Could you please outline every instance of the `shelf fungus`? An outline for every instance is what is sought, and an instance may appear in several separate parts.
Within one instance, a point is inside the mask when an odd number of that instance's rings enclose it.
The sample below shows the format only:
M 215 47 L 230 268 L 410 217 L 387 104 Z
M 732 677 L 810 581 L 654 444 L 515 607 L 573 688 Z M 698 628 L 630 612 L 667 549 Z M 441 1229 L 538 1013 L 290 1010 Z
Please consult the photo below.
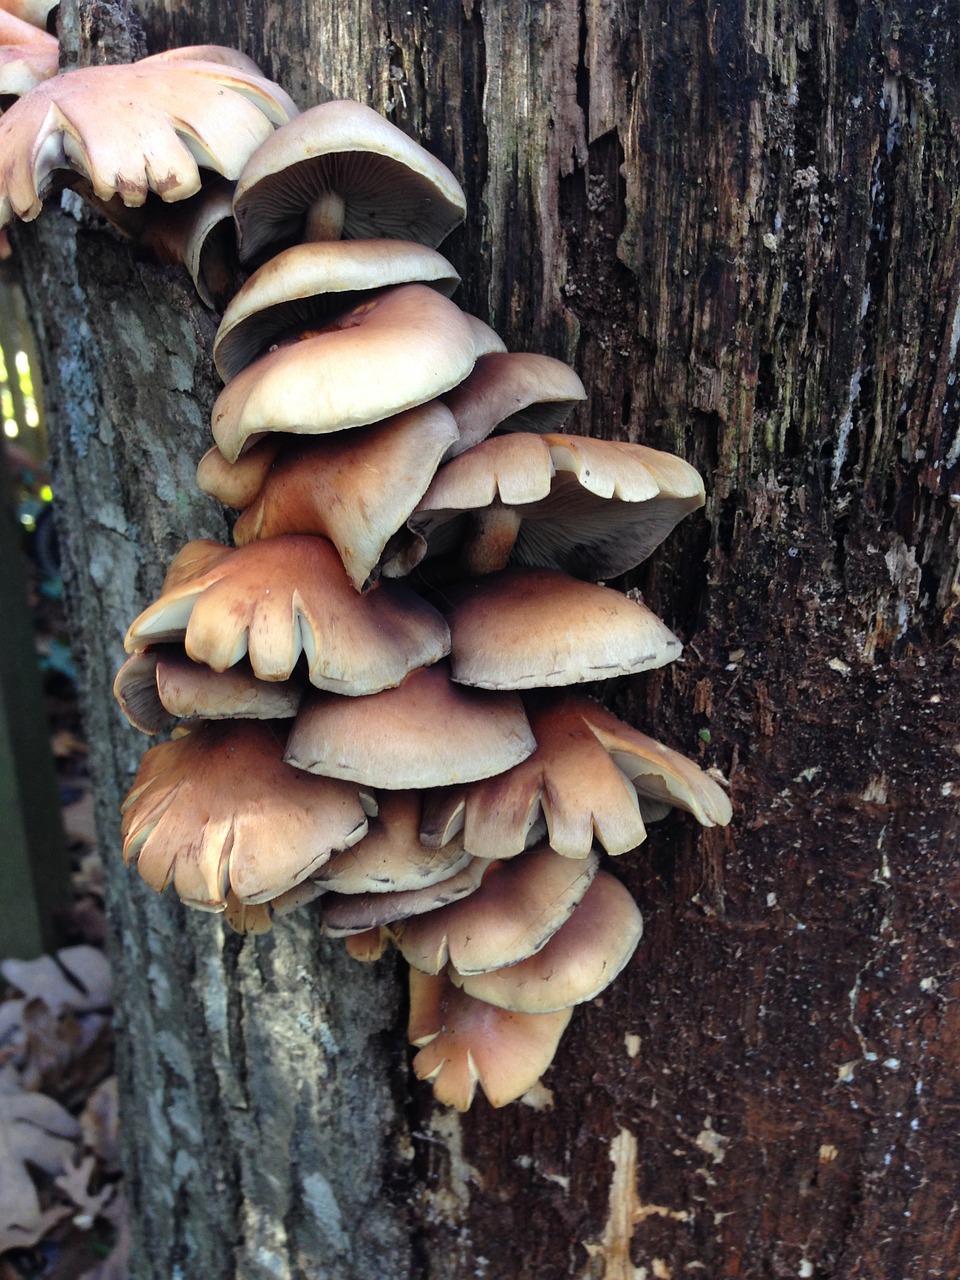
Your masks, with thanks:
M 604 583 L 639 564 L 706 497 L 702 479 L 689 463 L 648 447 L 573 434 L 586 391 L 573 368 L 547 355 L 509 351 L 494 330 L 453 301 L 460 277 L 436 248 L 467 212 L 459 182 L 441 162 L 366 106 L 334 100 L 302 112 L 241 53 L 201 45 L 128 64 L 63 72 L 35 84 L 0 119 L 0 222 L 37 216 L 46 197 L 68 185 L 144 249 L 187 266 L 205 302 L 225 310 L 212 354 L 225 384 L 212 411 L 213 445 L 198 464 L 197 485 L 238 515 L 232 547 L 201 539 L 186 544 L 172 562 L 159 596 L 132 623 L 114 693 L 139 731 L 174 735 L 146 752 L 123 808 L 123 855 L 154 889 L 173 892 L 254 939 L 291 911 L 312 911 L 320 930 L 367 963 L 394 946 L 410 961 L 410 1039 L 418 1049 L 412 1067 L 442 1102 L 466 1109 L 480 1087 L 494 1107 L 515 1100 L 546 1072 L 575 1006 L 603 992 L 635 954 L 643 924 L 628 889 L 601 864 L 644 843 L 649 825 L 678 808 L 706 827 L 730 822 L 727 794 L 693 762 L 614 716 L 579 686 L 641 676 L 678 658 L 682 643 L 646 605 Z M 257 269 L 238 291 L 241 259 Z M 35 42 L 51 68 L 49 37 Z

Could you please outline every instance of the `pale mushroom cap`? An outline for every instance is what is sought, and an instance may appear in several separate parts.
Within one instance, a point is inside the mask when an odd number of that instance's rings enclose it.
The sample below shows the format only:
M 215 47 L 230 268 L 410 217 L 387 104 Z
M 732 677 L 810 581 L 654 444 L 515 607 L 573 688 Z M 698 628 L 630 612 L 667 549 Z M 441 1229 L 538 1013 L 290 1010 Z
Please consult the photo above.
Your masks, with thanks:
M 14 17 L 45 31 L 49 13 L 60 0 L 3 0 L 0 9 Z
M 405 283 L 424 283 L 449 298 L 461 280 L 451 265 L 436 250 L 402 240 L 379 240 L 349 242 L 333 241 L 297 245 L 274 256 L 251 275 L 226 308 L 214 345 L 214 361 L 225 383 L 267 350 L 272 342 L 291 330 L 323 327 L 332 317 L 361 303 L 371 291 Z
M 291 719 L 297 712 L 303 693 L 303 683 L 297 679 L 278 682 L 257 679 L 248 662 L 243 661 L 223 672 L 218 672 L 180 652 L 160 654 L 156 671 L 156 683 L 159 702 L 168 713 L 180 719 Z
M 471 1105 L 478 1082 L 493 1107 L 500 1107 L 517 1099 L 535 1085 L 550 1065 L 572 1012 L 569 1008 L 546 1014 L 527 1014 L 506 1011 L 473 998 L 453 986 L 445 975 L 429 976 L 410 969 L 410 1014 L 408 1037 L 414 1045 L 423 1046 L 413 1060 L 413 1068 L 418 1079 L 430 1081 L 437 1100 L 465 1112 Z
M 213 310 L 227 287 L 231 273 L 231 264 L 235 257 L 234 232 L 230 211 L 233 183 L 219 177 L 206 182 L 195 196 L 171 206 L 150 201 L 133 215 L 117 220 L 122 230 L 127 230 L 161 262 L 182 264 L 188 271 L 202 301 Z M 110 219 L 113 210 L 107 206 L 102 212 Z M 138 227 L 123 225 L 139 221 Z
M 281 762 L 285 734 L 281 726 L 259 722 L 227 723 L 201 727 L 146 752 L 123 810 L 124 860 L 136 861 L 142 877 L 159 892 L 171 882 L 185 903 L 222 911 L 230 887 L 242 903 L 261 902 L 276 897 L 312 874 L 332 853 L 364 837 L 368 824 L 355 786 L 305 774 Z
M 106 202 L 117 195 L 128 206 L 141 206 L 151 190 L 167 202 L 185 199 L 199 191 L 201 165 L 234 179 L 252 151 L 297 109 L 283 90 L 256 75 L 214 63 L 152 60 L 142 63 L 97 66 L 65 72 L 37 85 L 0 117 L 0 226 L 15 215 L 28 221 L 37 216 L 55 170 L 67 169 L 87 177 L 98 200 Z
M 287 533 L 307 533 L 325 536 L 335 544 L 355 589 L 363 590 L 372 577 L 388 542 L 411 513 L 457 430 L 451 414 L 436 400 L 374 425 L 289 444 L 275 459 L 260 489 L 234 526 L 234 538 L 238 545 Z
M 314 879 L 320 887 L 340 894 L 389 893 L 430 887 L 448 879 L 472 861 L 459 840 L 452 841 L 442 848 L 431 850 L 421 844 L 419 838 L 421 800 L 419 791 L 383 792 L 380 798 L 379 811 L 363 840 L 349 849 L 333 856 Z
M 487 860 L 473 858 L 458 871 L 436 884 L 416 889 L 378 893 L 343 894 L 331 892 L 324 895 L 321 910 L 322 932 L 328 936 L 351 936 L 371 928 L 388 928 L 412 917 L 422 915 L 467 897 L 476 891 L 489 864 Z
M 575 909 L 594 878 L 598 865 L 596 854 L 577 862 L 563 858 L 545 845 L 509 861 L 491 865 L 479 889 L 468 898 L 405 922 L 397 931 L 397 946 L 410 965 L 427 973 L 438 973 L 449 961 L 461 975 L 488 971 L 515 963 L 539 951 Z
M 469 319 L 449 300 L 424 284 L 394 286 L 335 318 L 325 332 L 281 347 L 261 357 L 229 382 L 213 407 L 213 435 L 226 459 L 233 462 L 254 438 L 268 431 L 320 434 L 373 423 L 433 399 L 465 377 L 478 357 L 477 339 Z
M 381 238 L 412 240 L 435 248 L 465 216 L 465 197 L 455 177 L 443 164 L 369 107 L 350 101 L 331 101 L 306 111 L 281 130 L 250 159 L 238 183 L 235 212 L 244 260 L 249 260 L 270 244 L 300 239 L 307 208 L 319 196 L 331 191 L 344 200 L 343 238 L 354 240 Z
M 580 378 L 568 365 L 551 357 L 533 353 L 493 352 L 481 358 L 468 378 L 443 398 L 459 424 L 460 440 L 451 450 L 449 456 L 453 457 L 483 440 L 497 428 L 518 431 L 557 431 L 576 404 L 586 399 L 586 393 Z
M 134 621 L 125 640 L 129 651 L 151 644 L 182 640 L 190 658 L 223 672 L 248 654 L 254 674 L 262 680 L 288 680 L 303 652 L 313 685 L 353 697 L 397 685 L 412 669 L 435 662 L 449 650 L 449 634 L 442 618 L 431 606 L 398 583 L 382 583 L 363 596 L 355 592 L 332 545 L 324 539 L 290 536 L 257 543 L 217 556 L 211 569 L 179 581 Z
M 302 768 L 387 789 L 417 788 L 446 785 L 496 774 L 526 758 L 536 746 L 518 697 L 461 688 L 451 682 L 444 663 L 413 672 L 399 687 L 367 698 L 349 699 L 320 695 L 307 699 L 299 712 L 288 745 L 288 761 Z
M 595 998 L 617 977 L 633 955 L 642 935 L 643 919 L 629 891 L 610 874 L 599 872 L 575 910 L 539 952 L 513 965 L 481 974 L 467 975 L 451 972 L 451 980 L 469 995 L 502 1008 L 527 1013 L 547 1013 Z
M 57 38 L 30 23 L 0 8 L 0 95 L 20 97 L 40 83 L 56 75 L 58 69 L 59 49 Z
M 576 581 L 554 570 L 514 569 L 491 574 L 450 590 L 451 668 L 455 681 L 487 689 L 526 689 L 580 683 L 640 672 L 661 666 L 680 656 L 681 643 L 647 607 L 606 587 Z
M 586 858 L 596 840 L 612 855 L 621 855 L 645 841 L 646 831 L 636 792 L 631 780 L 615 765 L 577 708 L 594 705 L 589 699 L 571 697 L 558 703 L 545 697 L 532 702 L 527 709 L 538 748 L 529 758 L 505 773 L 468 785 L 452 794 L 440 794 L 425 801 L 424 814 L 433 827 L 441 811 L 459 803 L 464 811 L 444 824 L 462 828 L 464 846 L 474 855 L 489 858 L 513 858 L 524 851 L 541 816 L 545 819 L 549 845 L 563 857 Z
M 209 44 L 180 47 L 163 51 L 140 60 L 140 64 L 155 62 L 176 62 L 183 61 L 213 63 L 227 66 L 262 78 L 263 74 L 257 63 L 251 58 L 240 51 L 229 47 Z

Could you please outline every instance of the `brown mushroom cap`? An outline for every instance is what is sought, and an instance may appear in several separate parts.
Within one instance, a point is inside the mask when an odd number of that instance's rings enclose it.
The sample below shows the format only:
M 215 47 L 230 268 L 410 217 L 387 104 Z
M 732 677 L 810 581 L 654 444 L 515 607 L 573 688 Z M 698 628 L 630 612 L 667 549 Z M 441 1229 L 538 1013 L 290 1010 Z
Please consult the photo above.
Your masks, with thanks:
M 436 1099 L 463 1112 L 470 1108 L 478 1082 L 493 1107 L 500 1107 L 517 1099 L 535 1085 L 549 1066 L 573 1011 L 569 1008 L 546 1014 L 527 1014 L 506 1011 L 473 998 L 454 987 L 445 975 L 431 976 L 410 969 L 410 1013 L 408 1037 L 413 1044 L 421 1047 L 412 1064 L 418 1079 L 431 1081 Z
M 451 668 L 454 681 L 487 689 L 528 689 L 593 681 L 653 669 L 674 660 L 681 652 L 681 643 L 646 606 L 606 587 L 576 581 L 555 570 L 507 569 L 455 587 L 447 593 L 452 641 Z
M 230 381 L 213 406 L 213 435 L 225 457 L 233 462 L 252 441 L 268 431 L 314 435 L 370 424 L 430 401 L 465 377 L 482 351 L 482 328 L 490 342 L 502 343 L 485 325 L 478 329 L 455 304 L 424 284 L 394 286 L 334 318 L 324 332 L 281 347 L 259 358 Z
M 22 96 L 40 83 L 56 75 L 58 69 L 59 47 L 56 37 L 0 7 L 0 96 Z
M 158 696 L 156 675 L 159 651 L 155 649 L 146 651 L 136 651 L 126 660 L 118 672 L 113 685 L 114 695 L 129 722 L 140 731 L 149 734 L 155 734 L 170 726 L 175 718 L 163 706 Z
M 279 125 L 297 112 L 285 91 L 258 76 L 217 63 L 154 60 L 126 65 L 104 65 L 65 72 L 39 84 L 0 116 L 0 226 L 15 215 L 28 221 L 36 217 L 57 170 L 73 171 L 87 177 L 98 200 L 105 202 L 118 195 L 126 205 L 141 206 L 151 190 L 168 202 L 186 199 L 201 188 L 199 165 L 234 179 L 250 153 Z
M 488 861 L 474 858 L 453 875 L 433 885 L 411 890 L 376 893 L 342 894 L 334 892 L 324 894 L 321 906 L 322 933 L 333 937 L 350 936 L 374 928 L 389 928 L 404 920 L 430 912 L 462 899 L 475 892 L 481 883 Z
M 476 445 L 496 429 L 515 431 L 545 432 L 558 430 L 576 404 L 586 399 L 586 393 L 580 378 L 568 365 L 551 357 L 533 353 L 493 352 L 480 358 L 471 374 L 443 398 L 457 422 L 461 440 L 450 450 L 448 457 L 453 457 Z
M 278 433 L 265 436 L 233 462 L 228 461 L 217 446 L 213 446 L 201 458 L 197 471 L 197 484 L 199 489 L 225 505 L 241 511 L 254 501 L 268 476 L 275 459 L 287 442 L 286 437 Z
M 159 892 L 172 881 L 179 896 L 189 904 L 222 911 L 229 887 L 244 904 L 270 900 L 311 875 L 334 852 L 363 838 L 368 822 L 354 785 L 299 772 L 283 762 L 284 728 L 264 722 L 228 722 L 199 728 L 147 751 L 123 808 L 124 860 L 136 862 L 145 881 Z
M 633 955 L 642 935 L 642 917 L 628 890 L 610 874 L 599 872 L 574 911 L 539 952 L 517 963 L 480 974 L 462 975 L 455 971 L 449 975 L 454 984 L 473 997 L 505 1009 L 528 1013 L 548 1013 L 595 998 L 617 977 Z
M 298 245 L 275 255 L 253 273 L 227 306 L 214 343 L 214 358 L 219 374 L 226 383 L 289 331 L 322 328 L 338 314 L 365 302 L 371 291 L 406 283 L 424 283 L 449 298 L 461 280 L 451 265 L 435 250 L 406 241 L 381 239 L 350 242 L 335 241 Z
M 552 434 L 511 433 L 488 439 L 441 467 L 407 524 L 421 555 L 430 555 L 432 542 L 442 551 L 456 544 L 469 570 L 489 572 L 511 564 L 553 568 L 594 580 L 617 576 L 636 566 L 658 546 L 683 516 L 704 504 L 704 485 L 697 471 L 679 458 L 639 445 Z
M 518 697 L 461 688 L 451 682 L 444 663 L 414 671 L 398 687 L 370 697 L 349 699 L 319 694 L 304 700 L 289 740 L 287 758 L 293 765 L 329 776 L 347 778 L 374 787 L 396 790 L 452 784 L 500 773 L 528 756 L 536 746 Z
M 354 587 L 361 591 L 368 584 L 389 541 L 413 510 L 457 430 L 451 414 L 436 400 L 381 423 L 289 444 L 275 459 L 260 490 L 234 526 L 234 538 L 238 545 L 287 533 L 322 534 L 335 544 Z
M 472 861 L 457 838 L 439 849 L 428 849 L 419 842 L 421 800 L 419 791 L 383 792 L 379 801 L 379 811 L 364 839 L 350 848 L 334 855 L 314 878 L 322 890 L 351 895 L 370 893 L 381 894 L 430 887 L 448 879 Z
M 352 697 L 381 690 L 400 683 L 410 670 L 436 661 L 448 651 L 449 639 L 443 619 L 432 607 L 398 583 L 384 583 L 362 596 L 355 592 L 332 545 L 324 539 L 289 536 L 256 543 L 215 557 L 212 569 L 181 579 L 133 622 L 125 641 L 129 652 L 151 644 L 183 640 L 188 657 L 223 672 L 248 654 L 253 671 L 260 680 L 288 680 L 303 652 L 312 684 Z M 192 543 L 180 553 L 190 559 Z
M 350 101 L 330 101 L 302 113 L 250 159 L 238 183 L 234 208 L 244 260 L 250 260 L 268 245 L 313 238 L 303 230 L 311 206 L 324 199 L 337 207 L 340 226 L 336 235 L 328 233 L 322 238 L 359 240 L 377 238 L 411 240 L 435 248 L 464 217 L 465 199 L 456 178 L 443 164 L 369 107 Z
M 196 195 L 173 206 L 154 203 L 152 199 L 140 210 L 114 217 L 115 198 L 103 211 L 108 218 L 129 234 L 161 263 L 181 264 L 187 269 L 202 301 L 211 309 L 216 309 L 230 289 L 235 255 L 234 230 L 231 215 L 232 183 L 220 177 L 205 183 Z
M 531 701 L 527 709 L 538 748 L 528 759 L 501 774 L 452 791 L 435 793 L 425 798 L 421 839 L 430 845 L 462 829 L 464 846 L 475 855 L 488 858 L 513 858 L 529 845 L 531 831 L 544 816 L 550 846 L 563 857 L 586 858 L 596 840 L 612 855 L 621 855 L 645 841 L 646 831 L 634 785 L 614 763 L 585 720 L 583 712 L 597 705 L 588 698 L 570 696 L 560 700 L 543 698 Z
M 410 965 L 427 973 L 438 973 L 449 960 L 461 975 L 485 972 L 515 963 L 539 951 L 575 909 L 594 878 L 599 863 L 595 854 L 577 863 L 564 858 L 545 845 L 512 860 L 491 865 L 479 889 L 464 900 L 405 922 L 397 931 L 397 945 Z

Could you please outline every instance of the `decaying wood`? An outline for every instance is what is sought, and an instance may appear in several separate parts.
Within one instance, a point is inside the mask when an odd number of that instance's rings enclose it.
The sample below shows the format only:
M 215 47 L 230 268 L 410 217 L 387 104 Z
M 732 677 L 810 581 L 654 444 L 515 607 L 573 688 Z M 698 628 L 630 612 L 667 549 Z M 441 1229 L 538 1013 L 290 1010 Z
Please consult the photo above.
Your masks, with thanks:
M 641 901 L 648 933 L 633 963 L 604 997 L 578 1012 L 534 1104 L 459 1118 L 435 1108 L 406 1072 L 400 991 L 389 966 L 364 971 L 317 942 L 306 914 L 261 940 L 225 939 L 218 923 L 155 900 L 114 866 L 112 915 L 124 1003 L 127 1157 L 141 1224 L 137 1276 L 655 1277 L 952 1275 L 960 1255 L 949 1128 L 958 1102 L 957 639 L 960 424 L 960 92 L 955 3 L 710 4 L 600 0 L 430 5 L 321 0 L 238 6 L 143 0 L 145 44 L 235 42 L 307 106 L 326 90 L 367 101 L 422 141 L 461 176 L 472 216 L 447 249 L 464 278 L 462 305 L 491 321 L 511 345 L 572 360 L 590 392 L 574 428 L 680 450 L 707 475 L 709 502 L 629 581 L 688 643 L 683 662 L 612 690 L 616 709 L 730 779 L 737 811 L 732 830 L 701 833 L 674 817 L 614 866 Z M 20 237 L 62 420 L 57 459 L 71 536 L 72 606 L 82 634 L 105 854 L 117 849 L 115 807 L 141 744 L 121 729 L 108 692 L 124 626 L 156 588 L 162 565 L 186 536 L 222 536 L 222 517 L 191 485 L 216 384 L 208 359 L 213 325 L 177 273 L 140 263 L 96 226 L 54 214 Z

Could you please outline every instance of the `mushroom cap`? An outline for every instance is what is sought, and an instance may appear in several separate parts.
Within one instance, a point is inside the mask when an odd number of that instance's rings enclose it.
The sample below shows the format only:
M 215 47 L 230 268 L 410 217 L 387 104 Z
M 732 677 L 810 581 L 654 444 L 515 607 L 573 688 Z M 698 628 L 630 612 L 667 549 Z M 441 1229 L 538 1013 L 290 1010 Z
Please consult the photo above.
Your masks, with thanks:
M 58 39 L 36 25 L 0 8 L 0 95 L 18 97 L 27 93 L 38 84 L 56 75 L 59 61 Z
M 433 401 L 374 425 L 291 443 L 276 457 L 259 492 L 234 525 L 234 538 L 238 545 L 287 533 L 319 534 L 331 539 L 355 588 L 362 591 L 369 582 L 388 543 L 415 507 L 450 442 L 457 437 L 453 417 L 439 401 Z
M 129 723 L 142 732 L 153 735 L 170 726 L 175 718 L 161 703 L 157 689 L 157 665 L 159 658 L 159 650 L 135 651 L 122 665 L 114 681 L 113 693 Z
M 353 101 L 331 101 L 305 111 L 253 155 L 241 175 L 235 199 L 235 213 L 243 258 L 247 262 L 268 245 L 299 239 L 307 210 L 314 200 L 331 191 L 345 202 L 342 238 L 357 240 L 379 238 L 410 240 L 435 248 L 465 216 L 465 197 L 455 177 L 442 163 L 372 109 Z
M 254 74 L 215 63 L 148 60 L 140 63 L 96 66 L 69 71 L 39 83 L 0 117 L 0 226 L 15 215 L 27 221 L 36 217 L 57 170 L 73 171 L 87 177 L 98 200 L 105 202 L 118 195 L 127 206 L 142 206 L 151 190 L 167 203 L 188 198 L 201 188 L 199 165 L 234 179 L 253 150 L 281 123 L 296 113 L 296 107 L 281 88 Z
M 202 726 L 147 751 L 123 808 L 124 860 L 136 863 L 144 880 L 159 892 L 172 881 L 179 896 L 188 904 L 222 911 L 230 887 L 242 903 L 267 902 L 307 878 L 337 850 L 356 842 L 365 835 L 368 823 L 355 786 L 299 772 L 282 761 L 285 726 L 256 721 Z
M 398 948 L 410 965 L 426 973 L 438 973 L 449 961 L 461 975 L 485 972 L 515 963 L 539 951 L 572 913 L 591 883 L 599 866 L 596 854 L 577 862 L 563 858 L 545 844 L 514 859 L 490 866 L 479 889 L 467 898 L 405 922 L 396 932 Z
M 212 63 L 227 66 L 263 78 L 262 70 L 254 60 L 240 51 L 230 47 L 210 44 L 181 47 L 165 50 L 140 60 L 140 63 L 165 62 L 178 62 L 182 61 Z
M 219 177 L 206 182 L 195 196 L 171 206 L 157 204 L 151 199 L 133 216 L 113 218 L 113 208 L 104 206 L 103 213 L 130 234 L 162 263 L 181 264 L 187 269 L 202 301 L 211 309 L 215 309 L 227 288 L 231 272 L 231 259 L 235 258 L 234 230 L 231 217 L 232 183 Z M 118 203 L 116 197 L 109 205 Z
M 388 928 L 404 920 L 430 912 L 467 897 L 479 887 L 488 864 L 487 860 L 471 858 L 460 870 L 434 885 L 409 890 L 378 893 L 341 894 L 334 892 L 325 894 L 321 906 L 322 932 L 329 937 L 352 936 L 371 928 Z
M 216 445 L 203 454 L 197 469 L 197 485 L 200 490 L 227 506 L 241 511 L 254 501 L 268 476 L 274 461 L 283 448 L 287 439 L 281 434 L 266 435 L 233 462 L 228 461 Z
M 459 424 L 460 440 L 450 451 L 449 456 L 453 457 L 476 445 L 496 429 L 537 432 L 555 431 L 560 427 L 576 404 L 586 399 L 586 393 L 580 378 L 568 365 L 551 357 L 533 353 L 492 352 L 480 358 L 471 374 L 443 399 Z
M 292 330 L 320 329 L 340 313 L 364 302 L 371 291 L 398 284 L 423 283 L 449 298 L 461 281 L 453 267 L 435 250 L 406 241 L 381 239 L 352 242 L 334 241 L 310 243 L 292 247 L 271 258 L 252 274 L 227 306 L 214 343 L 214 362 L 225 383 L 268 349 L 273 342 Z
M 503 345 L 492 331 L 467 317 L 455 304 L 424 284 L 393 286 L 334 318 L 324 332 L 280 347 L 259 358 L 230 381 L 216 401 L 213 412 L 213 435 L 225 457 L 232 462 L 259 436 L 271 430 L 299 434 L 320 434 L 373 423 L 431 400 L 464 378 L 484 349 L 483 339 Z
M 548 843 L 557 853 L 570 858 L 587 857 L 596 839 L 611 855 L 621 855 L 645 841 L 646 831 L 635 788 L 597 739 L 583 713 L 598 705 L 586 697 L 528 699 L 527 709 L 538 748 L 528 759 L 501 774 L 449 792 L 438 792 L 425 799 L 421 839 L 431 844 L 462 829 L 464 846 L 474 855 L 489 858 L 512 858 L 523 852 L 542 815 L 546 822 Z
M 4 11 L 20 20 L 45 31 L 50 10 L 57 6 L 58 0 L 3 0 L 0 4 L 0 10 Z
M 546 1014 L 529 1014 L 506 1011 L 476 999 L 457 989 L 445 975 L 431 976 L 410 969 L 410 1012 L 408 1037 L 413 1045 L 422 1046 L 412 1062 L 417 1079 L 431 1081 L 437 1100 L 465 1112 L 472 1103 L 478 1082 L 493 1107 L 507 1105 L 532 1088 L 548 1068 L 573 1011 L 569 1008 Z
M 471 858 L 457 838 L 439 849 L 427 849 L 419 840 L 421 800 L 419 791 L 384 792 L 380 799 L 379 810 L 364 839 L 350 848 L 334 855 L 314 879 L 323 890 L 349 895 L 390 893 L 430 887 L 448 879 L 470 863 Z
M 658 546 L 684 515 L 704 504 L 704 487 L 699 473 L 683 460 L 640 445 L 553 434 L 512 433 L 489 438 L 440 468 L 407 525 L 426 555 L 433 540 L 445 549 L 453 542 L 471 542 L 472 513 L 508 506 L 516 517 L 514 541 L 503 546 L 502 568 L 506 563 L 559 569 L 592 580 L 612 578 L 636 566 Z
M 441 614 L 399 583 L 385 583 L 360 596 L 349 583 L 335 549 L 325 539 L 291 536 L 268 539 L 216 557 L 211 569 L 183 578 L 172 565 L 177 585 L 169 588 L 133 622 L 125 640 L 128 652 L 151 644 L 183 640 L 188 657 L 223 672 L 248 654 L 254 674 L 263 681 L 289 680 L 302 651 L 306 658 L 311 684 L 352 697 L 385 689 L 400 682 L 414 668 L 435 662 L 449 650 L 449 636 Z M 193 559 L 191 543 L 180 554 Z
M 462 975 L 455 970 L 450 973 L 451 980 L 467 994 L 504 1009 L 528 1013 L 548 1013 L 595 998 L 617 977 L 634 953 L 642 935 L 643 919 L 630 893 L 616 878 L 602 871 L 598 873 L 574 911 L 537 953 L 515 964 L 480 974 Z
M 369 697 L 350 699 L 321 694 L 308 698 L 300 708 L 288 745 L 288 760 L 297 767 L 390 790 L 448 785 L 496 774 L 526 758 L 536 745 L 518 697 L 461 688 L 451 682 L 445 663 L 414 671 L 396 688 Z
M 452 674 L 457 682 L 489 689 L 524 689 L 580 683 L 640 672 L 661 666 L 680 656 L 680 642 L 646 606 L 611 589 L 577 581 L 555 570 L 509 569 L 468 582 L 448 591 Z

